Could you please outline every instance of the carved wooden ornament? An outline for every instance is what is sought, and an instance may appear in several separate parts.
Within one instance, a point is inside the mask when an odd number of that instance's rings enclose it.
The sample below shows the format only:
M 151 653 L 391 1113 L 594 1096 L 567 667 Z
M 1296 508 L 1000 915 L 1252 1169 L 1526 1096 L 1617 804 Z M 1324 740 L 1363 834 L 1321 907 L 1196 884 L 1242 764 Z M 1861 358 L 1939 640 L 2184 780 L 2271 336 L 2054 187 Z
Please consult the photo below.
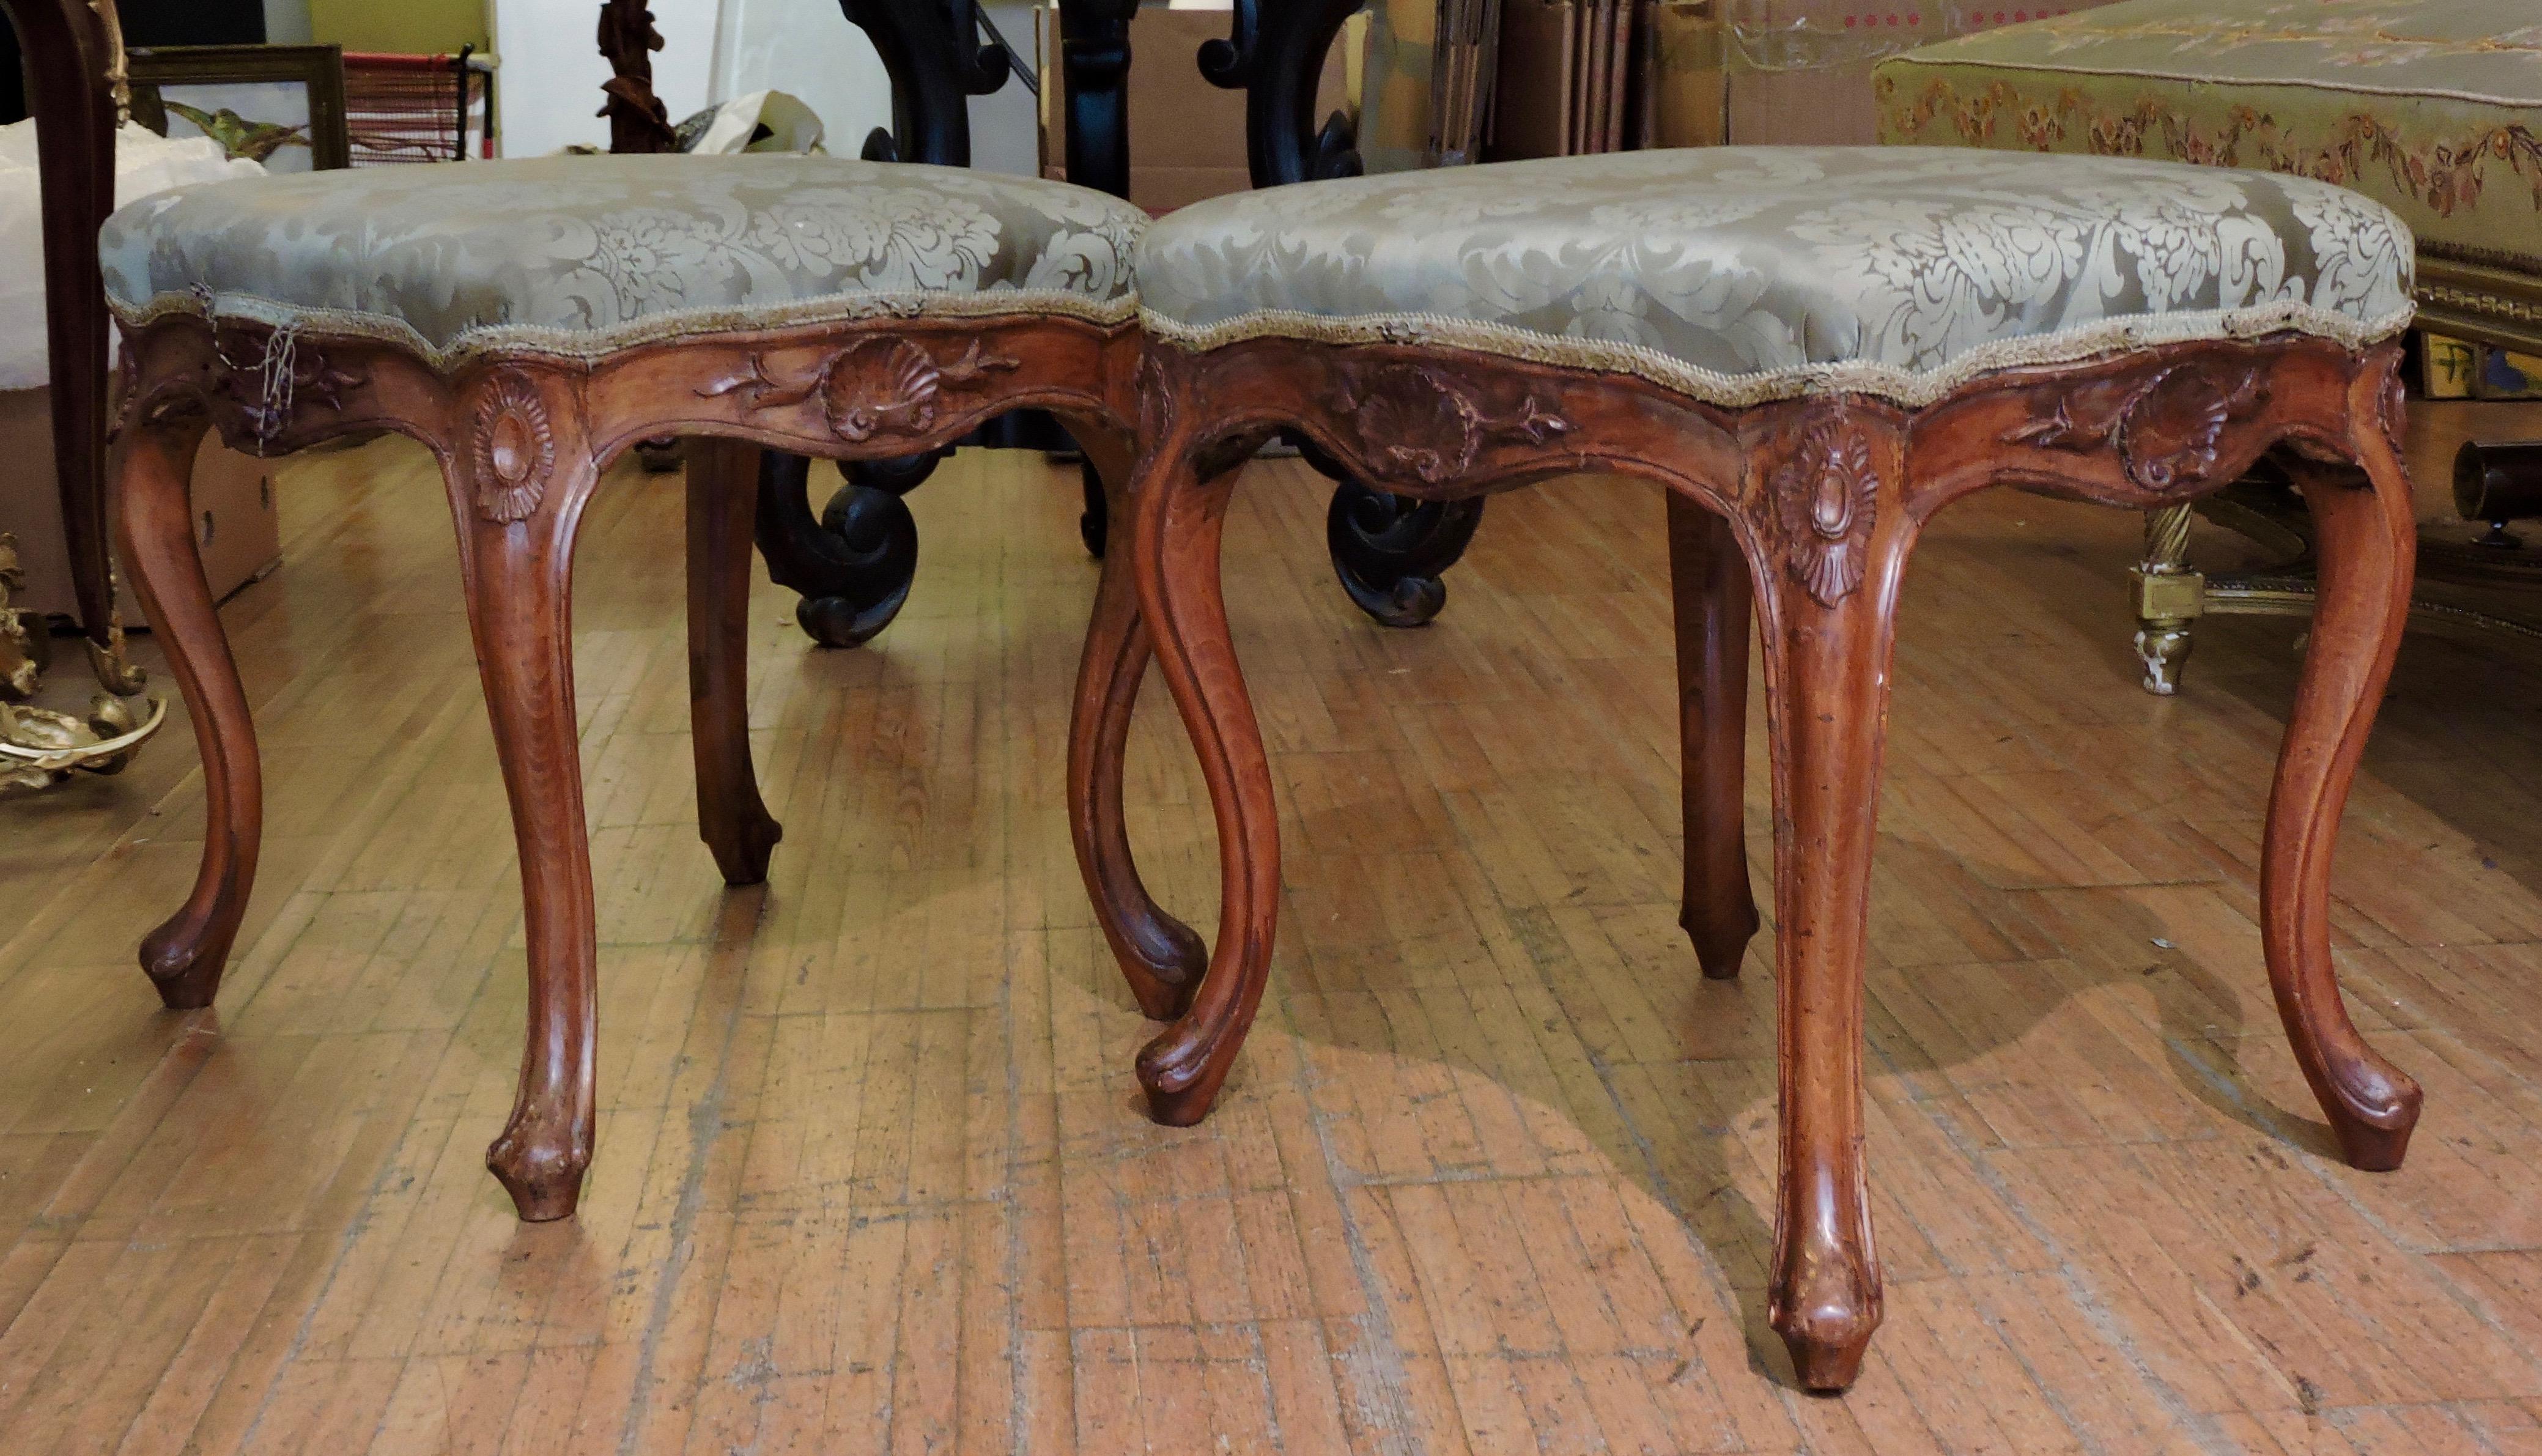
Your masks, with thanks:
M 2252 364 L 2233 371 L 2219 371 L 2182 363 L 2142 376 L 2108 379 L 2060 392 L 2054 414 L 2013 430 L 2013 442 L 2071 453 L 2086 453 L 2116 444 L 2130 480 L 2148 491 L 2167 492 L 2203 484 L 2212 476 L 2223 435 L 2229 424 L 2248 418 L 2268 399 L 2260 368 Z
M 1570 422 L 1540 407 L 1532 394 L 1522 399 L 1516 410 L 1500 417 L 1487 413 L 1470 392 L 1442 371 L 1424 367 L 1399 367 L 1373 371 L 1369 377 L 1346 381 L 1338 402 L 1341 412 L 1352 421 L 1364 454 L 1382 477 L 1408 478 L 1433 486 L 1456 479 L 1469 471 L 1485 446 L 1517 438 L 1535 445 L 1572 430 Z
M 538 509 L 554 471 L 556 451 L 554 433 L 547 409 L 533 381 L 517 373 L 507 371 L 494 374 L 477 404 L 472 434 L 476 509 L 490 522 L 508 524 L 526 519 Z
M 1823 406 L 1803 428 L 1797 449 L 1778 465 L 1769 480 L 1773 515 L 1791 575 L 1822 605 L 1832 607 L 1860 586 L 1866 575 L 1868 547 L 1876 513 L 1879 482 L 1870 441 L 1840 403 Z
M 755 411 L 794 406 L 817 400 L 826 425 L 838 439 L 859 444 L 888 431 L 922 432 L 933 427 L 945 391 L 979 386 L 995 373 L 1011 372 L 1020 365 L 1015 358 L 986 355 L 975 337 L 960 359 L 939 363 L 924 345 L 902 337 L 869 337 L 826 356 L 810 373 L 788 383 L 769 374 L 764 355 L 752 355 L 748 371 L 718 381 L 699 391 L 703 397 L 737 396 L 745 408 Z
M 364 374 L 336 365 L 323 346 L 304 342 L 295 329 L 273 329 L 255 334 L 215 329 L 211 382 L 213 393 L 233 411 L 246 440 L 261 452 L 280 442 L 304 401 L 328 416 L 341 412 L 348 393 L 364 383 Z

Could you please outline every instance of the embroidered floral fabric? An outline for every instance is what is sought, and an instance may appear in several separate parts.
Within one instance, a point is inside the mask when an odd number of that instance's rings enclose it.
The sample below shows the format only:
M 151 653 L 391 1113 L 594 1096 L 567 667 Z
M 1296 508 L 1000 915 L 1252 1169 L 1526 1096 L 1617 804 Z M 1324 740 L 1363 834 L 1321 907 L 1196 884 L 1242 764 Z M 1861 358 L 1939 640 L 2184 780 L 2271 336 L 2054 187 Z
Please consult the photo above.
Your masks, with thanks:
M 115 211 L 100 237 L 110 302 L 128 324 L 177 309 L 390 339 L 439 359 L 496 348 L 589 356 L 656 338 L 888 313 L 1059 312 L 1107 322 L 1135 311 L 1131 257 L 1147 215 L 1122 200 L 1064 184 L 943 168 L 806 156 L 555 157 L 276 176 L 172 190 Z
M 1349 342 L 1417 339 L 1576 366 L 1628 371 L 1725 406 L 1840 388 L 1925 404 L 1982 369 L 2070 359 L 2146 343 L 2304 330 L 2355 345 L 2397 334 L 2411 318 L 2412 238 L 2387 208 L 2355 193 L 2305 179 L 2131 160 L 2031 156 L 1971 149 L 1700 148 L 1543 160 L 1304 184 L 1213 199 L 1159 219 L 1138 250 L 1144 320 L 1154 334 L 1196 348 L 1266 335 Z
M 2431 256 L 2500 257 L 2542 272 L 2542 10 L 2529 0 L 2127 0 L 2118 4 L 1926 46 L 1884 62 L 1875 74 L 1882 141 L 2159 158 L 2301 174 L 2354 188 L 2396 208 Z

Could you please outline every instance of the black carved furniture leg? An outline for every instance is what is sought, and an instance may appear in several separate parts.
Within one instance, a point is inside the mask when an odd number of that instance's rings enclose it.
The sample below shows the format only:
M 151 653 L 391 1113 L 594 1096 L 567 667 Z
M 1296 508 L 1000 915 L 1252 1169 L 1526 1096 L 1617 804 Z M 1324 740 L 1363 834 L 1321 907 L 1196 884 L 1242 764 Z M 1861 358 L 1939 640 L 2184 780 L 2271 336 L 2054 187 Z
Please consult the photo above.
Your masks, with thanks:
M 877 635 L 899 613 L 914 579 L 918 554 L 917 525 L 901 498 L 884 490 L 849 485 L 835 494 L 818 519 L 812 515 L 807 495 L 811 462 L 803 457 L 771 450 L 762 456 L 756 537 L 774 581 L 801 595 L 796 617 L 806 634 L 826 647 L 856 647 Z
M 1318 128 L 1314 115 L 1317 86 L 1327 55 L 1344 23 L 1366 0 L 1235 0 L 1232 38 L 1205 45 L 1198 58 L 1201 71 L 1214 85 L 1247 92 L 1248 163 L 1254 188 L 1362 174 L 1362 164 L 1347 117 L 1337 113 Z M 1447 600 L 1443 575 L 1460 559 L 1481 519 L 1482 500 L 1423 501 L 1373 489 L 1307 446 L 1308 459 L 1338 482 L 1327 516 L 1327 540 L 1336 573 L 1351 599 L 1377 621 L 1391 627 L 1419 627 L 1437 616 Z

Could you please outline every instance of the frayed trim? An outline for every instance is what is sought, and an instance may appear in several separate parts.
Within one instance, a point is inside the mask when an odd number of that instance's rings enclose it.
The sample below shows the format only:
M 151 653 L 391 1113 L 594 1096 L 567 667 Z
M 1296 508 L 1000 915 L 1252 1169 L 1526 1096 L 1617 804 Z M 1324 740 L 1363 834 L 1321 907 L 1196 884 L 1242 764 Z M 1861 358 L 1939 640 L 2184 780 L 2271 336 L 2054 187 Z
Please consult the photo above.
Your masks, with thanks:
M 1335 345 L 1409 345 L 1459 348 L 1556 366 L 1634 375 L 1706 404 L 1739 409 L 1812 394 L 1850 394 L 1880 398 L 1917 409 L 1951 394 L 1978 376 L 2020 367 L 2066 363 L 2174 343 L 2250 339 L 2290 331 L 2321 337 L 2356 350 L 2406 331 L 2416 314 L 2415 303 L 2377 320 L 2364 321 L 2298 302 L 2282 302 L 2240 309 L 2146 315 L 1980 345 L 1927 372 L 1860 362 L 1797 365 L 1735 375 L 1702 368 L 1644 345 L 1550 336 L 1525 329 L 1425 314 L 1390 314 L 1336 318 L 1280 310 L 1253 311 L 1213 325 L 1186 325 L 1142 306 L 1140 320 L 1150 337 L 1198 353 L 1256 339 L 1277 338 Z

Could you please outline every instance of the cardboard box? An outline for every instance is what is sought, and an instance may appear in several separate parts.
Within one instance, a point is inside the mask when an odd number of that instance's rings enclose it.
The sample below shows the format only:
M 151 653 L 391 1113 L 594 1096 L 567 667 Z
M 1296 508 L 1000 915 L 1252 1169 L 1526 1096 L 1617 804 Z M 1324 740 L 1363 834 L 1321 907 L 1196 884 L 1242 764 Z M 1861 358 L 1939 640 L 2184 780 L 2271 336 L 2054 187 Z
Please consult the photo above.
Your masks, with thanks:
M 0 472 L 0 527 L 16 534 L 28 590 L 13 596 L 13 606 L 47 614 L 76 617 L 77 609 L 60 515 L 47 389 L 0 391 L 0 460 L 43 463 L 41 468 Z M 272 571 L 279 562 L 279 536 L 270 481 L 271 464 L 228 449 L 214 437 L 207 437 L 196 459 L 192 489 L 197 544 L 216 600 Z M 120 613 L 127 628 L 147 625 L 127 580 L 119 592 Z
M 1245 92 L 1213 86 L 1198 70 L 1197 55 L 1204 42 L 1230 37 L 1231 12 L 1145 5 L 1131 23 L 1128 110 L 1131 201 L 1156 214 L 1210 197 L 1249 190 Z M 1040 11 L 1045 175 L 1065 181 L 1064 97 L 1055 11 Z M 1347 107 L 1346 52 L 1350 47 L 1345 37 L 1329 50 L 1319 88 L 1317 118 Z

